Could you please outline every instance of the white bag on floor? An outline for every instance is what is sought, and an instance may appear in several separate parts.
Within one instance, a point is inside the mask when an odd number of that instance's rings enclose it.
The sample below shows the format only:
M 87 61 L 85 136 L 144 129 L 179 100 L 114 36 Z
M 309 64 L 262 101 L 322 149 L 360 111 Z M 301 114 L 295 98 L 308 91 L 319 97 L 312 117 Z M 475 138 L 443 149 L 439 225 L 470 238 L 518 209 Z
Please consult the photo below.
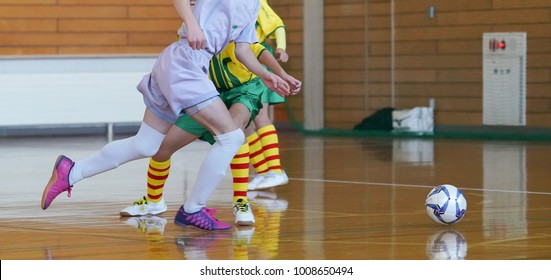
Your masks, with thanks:
M 414 107 L 416 108 L 401 110 L 394 110 L 392 113 L 393 127 L 393 131 L 404 132 L 429 133 L 433 132 L 434 125 L 433 108 L 429 107 Z

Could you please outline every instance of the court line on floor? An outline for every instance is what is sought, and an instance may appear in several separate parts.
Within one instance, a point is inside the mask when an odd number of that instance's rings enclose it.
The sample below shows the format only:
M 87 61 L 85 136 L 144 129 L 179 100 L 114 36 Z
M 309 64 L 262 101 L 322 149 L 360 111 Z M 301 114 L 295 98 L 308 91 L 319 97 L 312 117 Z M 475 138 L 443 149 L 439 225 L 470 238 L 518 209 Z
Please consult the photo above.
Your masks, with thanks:
M 356 185 L 369 185 L 391 187 L 400 187 L 423 188 L 431 189 L 435 186 L 424 185 L 402 184 L 392 183 L 370 182 L 360 182 L 354 181 L 334 180 L 318 179 L 300 178 L 289 178 L 289 180 L 294 181 L 314 182 L 329 183 L 334 183 Z M 551 192 L 545 192 L 523 191 L 510 190 L 498 189 L 493 189 L 475 188 L 461 187 L 461 190 L 477 191 L 500 192 L 507 193 L 528 194 L 551 195 Z

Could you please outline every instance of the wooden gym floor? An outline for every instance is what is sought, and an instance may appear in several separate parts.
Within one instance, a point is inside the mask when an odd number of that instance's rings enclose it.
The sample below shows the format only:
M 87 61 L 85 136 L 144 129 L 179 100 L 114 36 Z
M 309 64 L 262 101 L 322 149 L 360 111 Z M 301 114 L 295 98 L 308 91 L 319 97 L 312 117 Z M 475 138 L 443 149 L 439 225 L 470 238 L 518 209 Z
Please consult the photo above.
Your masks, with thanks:
M 196 142 L 175 154 L 164 194 L 170 209 L 159 217 L 119 218 L 119 211 L 133 201 L 145 194 L 146 159 L 133 162 L 75 184 L 71 199 L 64 192 L 46 212 L 39 208 L 43 188 L 50 176 L 53 164 L 58 154 L 64 154 L 78 160 L 101 148 L 106 142 L 105 137 L 0 138 L 0 173 L 2 180 L 0 188 L 0 260 L 30 260 L 53 259 L 69 260 L 242 259 L 261 260 L 278 259 L 301 260 L 406 260 L 444 259 L 497 260 L 551 259 L 551 146 L 549 142 L 520 142 L 461 140 L 437 140 L 303 136 L 294 132 L 280 131 L 281 161 L 290 179 L 289 184 L 268 190 L 249 193 L 257 223 L 251 227 L 237 227 L 227 232 L 209 232 L 175 226 L 173 222 L 175 211 L 185 199 L 194 181 L 199 163 L 209 148 L 208 144 Z M 450 183 L 462 189 L 468 201 L 466 217 L 456 225 L 444 226 L 434 223 L 425 215 L 424 202 L 427 193 L 434 185 Z M 210 207 L 219 207 L 218 218 L 232 223 L 231 204 L 231 179 L 229 173 L 210 200 Z

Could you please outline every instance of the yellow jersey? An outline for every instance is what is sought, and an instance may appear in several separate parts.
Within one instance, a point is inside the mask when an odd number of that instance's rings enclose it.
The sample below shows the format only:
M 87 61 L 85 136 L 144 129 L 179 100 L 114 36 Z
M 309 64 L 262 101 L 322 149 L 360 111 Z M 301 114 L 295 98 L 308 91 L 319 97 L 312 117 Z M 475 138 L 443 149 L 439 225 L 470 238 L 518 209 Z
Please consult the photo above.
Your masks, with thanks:
M 254 73 L 250 72 L 235 56 L 235 43 L 231 42 L 223 51 L 211 59 L 209 70 L 209 77 L 219 91 L 225 91 L 237 87 L 246 83 L 257 77 Z M 251 49 L 256 56 L 258 58 L 265 49 L 265 47 L 257 43 L 255 44 L 251 44 Z

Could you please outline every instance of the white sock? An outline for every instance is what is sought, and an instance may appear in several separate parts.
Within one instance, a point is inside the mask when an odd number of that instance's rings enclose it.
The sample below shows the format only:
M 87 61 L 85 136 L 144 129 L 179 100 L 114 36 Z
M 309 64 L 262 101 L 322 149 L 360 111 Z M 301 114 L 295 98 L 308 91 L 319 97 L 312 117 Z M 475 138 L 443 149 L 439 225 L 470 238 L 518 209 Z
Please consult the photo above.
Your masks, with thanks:
M 136 135 L 128 138 L 111 142 L 106 145 L 99 151 L 75 163 L 70 173 L 69 180 L 70 186 L 84 179 L 109 170 L 116 168 L 120 165 L 130 161 L 153 156 L 158 150 L 164 138 L 163 134 L 157 131 L 146 124 L 142 123 L 139 130 Z
M 190 195 L 184 205 L 184 210 L 188 213 L 193 213 L 198 211 L 203 207 L 205 207 L 207 201 L 219 184 L 225 175 L 231 161 L 238 151 L 240 147 L 244 142 L 244 134 L 241 129 L 238 129 L 227 133 L 215 136 L 216 141 L 202 163 L 199 170 L 197 179 L 193 187 Z

